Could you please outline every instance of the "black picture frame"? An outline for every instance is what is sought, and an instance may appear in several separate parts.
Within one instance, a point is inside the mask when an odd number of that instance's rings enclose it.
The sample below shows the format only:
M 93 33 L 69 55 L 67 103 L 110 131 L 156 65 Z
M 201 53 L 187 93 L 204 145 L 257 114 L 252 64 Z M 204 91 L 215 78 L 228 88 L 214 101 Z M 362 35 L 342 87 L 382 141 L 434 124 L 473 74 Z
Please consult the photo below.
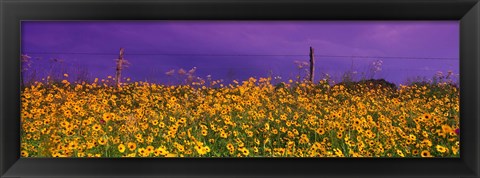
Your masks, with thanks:
M 480 4 L 478 0 L 174 0 L 26 0 L 0 0 L 0 46 L 0 129 L 0 177 L 7 177 L 424 177 L 480 177 L 479 153 L 480 85 L 479 79 L 480 59 Z M 19 142 L 20 118 L 20 21 L 25 20 L 174 20 L 391 20 L 460 20 L 460 56 L 461 144 L 460 148 L 461 158 L 404 159 L 388 158 L 247 158 L 179 158 L 167 159 L 113 158 L 79 159 L 57 158 L 53 159 L 41 158 L 20 158 Z

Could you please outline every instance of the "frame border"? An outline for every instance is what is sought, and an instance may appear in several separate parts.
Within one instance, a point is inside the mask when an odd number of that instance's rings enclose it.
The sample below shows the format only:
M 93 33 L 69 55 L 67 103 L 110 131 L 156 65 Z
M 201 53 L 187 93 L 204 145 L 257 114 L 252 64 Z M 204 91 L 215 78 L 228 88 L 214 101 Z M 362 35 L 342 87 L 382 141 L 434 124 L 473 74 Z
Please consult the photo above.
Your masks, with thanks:
M 336 0 L 202 0 L 51 0 L 0 0 L 0 144 L 0 177 L 121 177 L 173 177 L 325 177 L 410 177 L 414 176 L 453 177 L 480 177 L 479 121 L 480 117 L 480 82 L 479 78 L 480 60 L 480 4 L 478 0 Z M 25 20 L 214 20 L 460 20 L 460 48 L 461 119 L 461 158 L 404 159 L 396 158 L 261 158 L 246 159 L 238 158 L 176 158 L 172 159 L 118 158 L 97 158 L 79 159 L 57 158 L 19 158 L 20 130 L 19 116 L 20 110 L 19 89 L 20 67 L 19 63 L 20 51 L 20 21 Z

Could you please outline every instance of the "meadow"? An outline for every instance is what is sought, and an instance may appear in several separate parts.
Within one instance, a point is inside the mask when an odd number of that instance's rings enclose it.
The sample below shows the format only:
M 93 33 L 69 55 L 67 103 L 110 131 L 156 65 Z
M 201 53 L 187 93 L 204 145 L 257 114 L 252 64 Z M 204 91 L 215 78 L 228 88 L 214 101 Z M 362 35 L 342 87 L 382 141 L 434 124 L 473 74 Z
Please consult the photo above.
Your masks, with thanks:
M 37 82 L 23 88 L 21 92 L 21 157 L 28 157 L 459 157 L 459 89 L 455 86 L 445 82 L 402 85 L 392 87 L 366 82 L 333 85 L 326 80 L 321 80 L 315 84 L 291 81 L 277 85 L 272 84 L 270 78 L 251 78 L 245 81 L 235 81 L 229 85 L 211 84 L 178 85 L 170 86 L 144 82 L 127 82 L 118 87 L 110 84 L 111 78 L 91 82 L 71 83 L 67 80 L 55 83 Z

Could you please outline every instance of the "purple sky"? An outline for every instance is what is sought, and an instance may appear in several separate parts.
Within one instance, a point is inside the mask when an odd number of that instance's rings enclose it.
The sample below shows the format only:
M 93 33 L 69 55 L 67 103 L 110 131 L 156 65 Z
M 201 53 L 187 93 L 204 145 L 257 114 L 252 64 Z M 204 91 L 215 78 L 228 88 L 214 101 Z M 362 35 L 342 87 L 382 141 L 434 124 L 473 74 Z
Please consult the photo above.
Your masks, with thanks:
M 177 70 L 181 68 L 188 70 L 197 66 L 196 75 L 203 78 L 209 74 L 215 79 L 238 79 L 243 80 L 251 76 L 261 77 L 268 76 L 269 71 L 275 76 L 280 76 L 284 79 L 292 78 L 299 73 L 294 64 L 295 60 L 308 61 L 309 46 L 315 47 L 316 61 L 316 76 L 327 73 L 337 79 L 347 70 L 357 71 L 357 77 L 360 77 L 362 72 L 370 71 L 368 66 L 377 59 L 383 60 L 382 70 L 376 74 L 374 78 L 382 78 L 397 83 L 403 83 L 408 77 L 423 76 L 431 78 L 438 70 L 446 73 L 449 69 L 458 74 L 459 68 L 459 21 L 280 21 L 119 21 L 77 21 L 73 22 L 57 21 L 22 21 L 22 52 L 34 58 L 33 66 L 44 73 L 49 70 L 50 60 L 54 58 L 63 59 L 68 73 L 75 73 L 73 69 L 84 68 L 94 77 L 104 78 L 109 75 L 114 75 L 115 65 L 114 59 L 118 57 L 119 47 L 125 47 L 125 57 L 132 65 L 124 71 L 124 77 L 130 77 L 134 80 L 146 80 L 160 82 L 166 82 L 169 78 L 164 74 L 171 69 Z M 330 57 L 332 56 L 370 56 L 432 58 L 449 58 L 445 59 L 370 58 L 352 57 Z M 147 54 L 193 54 L 188 56 L 168 55 L 144 55 Z M 194 54 L 206 54 L 218 56 L 198 56 Z M 63 53 L 61 54 L 38 54 L 40 53 Z

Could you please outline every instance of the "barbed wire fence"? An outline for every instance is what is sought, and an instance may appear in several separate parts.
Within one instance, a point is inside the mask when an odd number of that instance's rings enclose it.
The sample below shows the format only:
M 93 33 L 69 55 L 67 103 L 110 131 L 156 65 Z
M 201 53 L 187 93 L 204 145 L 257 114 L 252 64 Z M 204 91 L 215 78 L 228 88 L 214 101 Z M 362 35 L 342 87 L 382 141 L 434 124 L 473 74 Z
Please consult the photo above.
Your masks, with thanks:
M 172 69 L 179 70 L 182 66 L 172 65 L 172 60 L 189 60 L 195 64 L 224 61 L 235 60 L 262 60 L 262 65 L 247 66 L 248 62 L 243 67 L 233 66 L 223 66 L 211 69 L 217 70 L 225 75 L 216 77 L 231 80 L 238 76 L 238 72 L 244 73 L 252 72 L 251 76 L 264 77 L 269 76 L 280 81 L 296 78 L 307 74 L 297 70 L 294 61 L 308 61 L 309 54 L 225 54 L 203 53 L 182 53 L 152 52 L 150 53 L 125 53 L 126 58 L 132 59 L 131 66 L 136 75 L 146 77 L 142 78 L 137 77 L 137 80 L 147 80 L 160 83 L 168 83 L 166 73 Z M 315 54 L 316 61 L 315 72 L 319 80 L 326 77 L 331 77 L 334 81 L 351 80 L 357 80 L 369 78 L 383 78 L 393 80 L 397 83 L 404 82 L 410 79 L 430 78 L 440 72 L 449 73 L 444 70 L 445 66 L 459 66 L 459 58 L 435 57 L 392 56 L 335 55 Z M 61 78 L 62 73 L 68 73 L 77 81 L 90 81 L 94 78 L 102 78 L 109 74 L 113 77 L 114 63 L 111 61 L 117 58 L 119 54 L 111 53 L 87 52 L 51 52 L 26 51 L 22 53 L 30 58 L 28 70 L 22 70 L 23 81 L 31 81 L 44 79 L 48 76 L 57 78 Z M 99 67 L 88 66 L 88 60 L 107 60 Z M 277 71 L 257 71 L 261 68 L 267 70 L 268 66 Z M 382 64 L 375 69 L 374 63 L 382 60 Z M 205 71 L 198 76 L 205 78 L 209 75 Z M 414 65 L 423 60 L 427 65 Z M 284 70 L 285 66 L 291 66 L 290 70 Z M 155 60 L 161 60 L 166 63 L 159 62 Z M 183 69 L 188 70 L 187 65 Z M 198 71 L 202 71 L 200 65 Z M 456 69 L 450 69 L 453 73 Z M 139 62 L 146 60 L 150 62 Z M 168 61 L 170 65 L 165 65 Z M 189 63 L 183 61 L 180 63 Z M 425 76 L 428 72 L 429 76 Z

